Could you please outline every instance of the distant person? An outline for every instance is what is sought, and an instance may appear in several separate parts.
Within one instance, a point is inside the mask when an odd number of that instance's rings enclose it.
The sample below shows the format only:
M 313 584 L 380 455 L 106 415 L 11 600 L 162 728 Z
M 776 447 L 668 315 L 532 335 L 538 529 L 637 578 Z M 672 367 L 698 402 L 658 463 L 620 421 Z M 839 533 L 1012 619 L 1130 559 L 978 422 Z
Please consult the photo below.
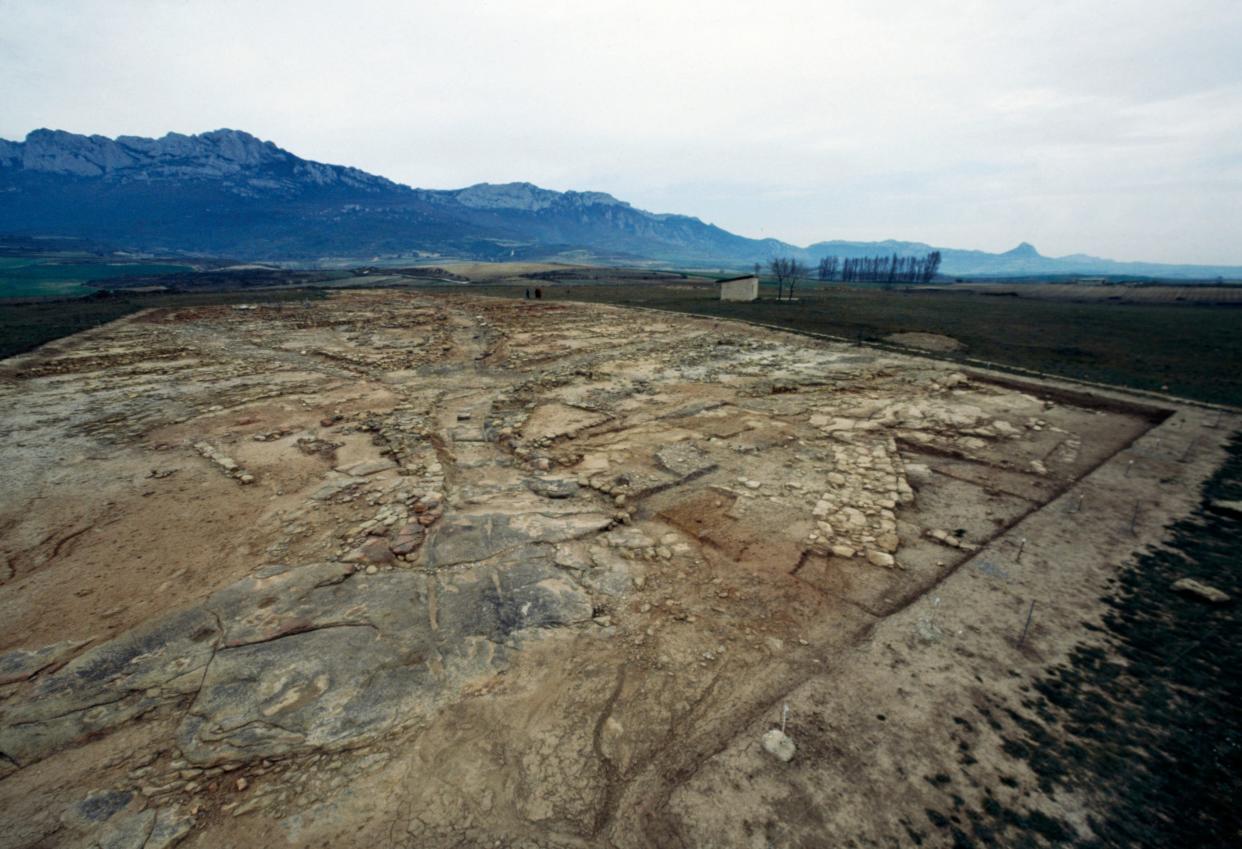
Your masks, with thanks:
M 535 299 L 542 299 L 542 290 L 539 286 L 535 290 Z
M 524 299 L 529 300 L 531 296 L 531 292 L 529 287 L 525 289 Z

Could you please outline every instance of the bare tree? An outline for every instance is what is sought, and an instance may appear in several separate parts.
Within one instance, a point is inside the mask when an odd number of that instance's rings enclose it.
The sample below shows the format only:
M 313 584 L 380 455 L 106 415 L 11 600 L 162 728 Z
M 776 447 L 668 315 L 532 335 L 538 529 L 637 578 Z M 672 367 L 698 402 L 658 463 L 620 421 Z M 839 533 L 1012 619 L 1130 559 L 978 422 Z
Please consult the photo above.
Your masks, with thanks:
M 778 285 L 778 301 L 782 299 L 783 295 L 783 288 L 786 277 L 786 266 L 787 260 L 780 257 L 773 257 L 769 262 L 769 270 L 771 275 L 776 278 Z
M 778 283 L 778 301 L 785 297 L 786 287 L 788 290 L 788 297 L 792 298 L 794 288 L 799 279 L 806 276 L 807 272 L 806 266 L 795 258 L 776 257 L 769 261 L 770 272 L 776 279 Z
M 796 259 L 788 259 L 788 298 L 792 300 L 795 287 L 799 280 L 807 276 L 807 267 L 803 263 Z

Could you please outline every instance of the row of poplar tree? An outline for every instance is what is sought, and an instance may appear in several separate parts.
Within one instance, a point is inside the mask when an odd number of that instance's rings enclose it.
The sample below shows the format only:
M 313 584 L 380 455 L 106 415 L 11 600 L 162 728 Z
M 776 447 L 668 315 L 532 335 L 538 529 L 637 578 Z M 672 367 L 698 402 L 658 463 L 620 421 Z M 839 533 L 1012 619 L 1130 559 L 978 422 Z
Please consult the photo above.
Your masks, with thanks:
M 820 281 L 840 280 L 844 282 L 864 281 L 881 283 L 886 285 L 900 283 L 927 283 L 934 279 L 941 261 L 940 251 L 933 251 L 924 256 L 900 256 L 896 254 L 842 259 L 835 256 L 823 257 L 818 264 L 817 275 Z M 796 259 L 776 256 L 768 262 L 768 272 L 778 283 L 778 300 L 788 297 L 792 298 L 796 284 L 807 277 L 806 267 Z M 756 262 L 753 273 L 758 277 L 762 267 Z
M 898 283 L 927 283 L 934 279 L 941 262 L 940 251 L 933 251 L 923 256 L 900 256 L 896 254 L 842 259 L 835 256 L 828 256 L 821 259 L 818 266 L 818 279 L 822 281 L 840 280 L 844 282 L 860 281 Z

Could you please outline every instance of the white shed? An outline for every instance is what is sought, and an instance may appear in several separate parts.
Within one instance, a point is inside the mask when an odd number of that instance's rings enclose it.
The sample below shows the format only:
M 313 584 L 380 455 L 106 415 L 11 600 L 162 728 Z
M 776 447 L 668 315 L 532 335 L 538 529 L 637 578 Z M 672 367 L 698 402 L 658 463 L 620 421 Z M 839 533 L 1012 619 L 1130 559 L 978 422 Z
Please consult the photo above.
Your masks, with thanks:
M 754 275 L 745 275 L 743 276 L 718 281 L 720 288 L 720 301 L 753 301 L 758 298 L 759 278 Z

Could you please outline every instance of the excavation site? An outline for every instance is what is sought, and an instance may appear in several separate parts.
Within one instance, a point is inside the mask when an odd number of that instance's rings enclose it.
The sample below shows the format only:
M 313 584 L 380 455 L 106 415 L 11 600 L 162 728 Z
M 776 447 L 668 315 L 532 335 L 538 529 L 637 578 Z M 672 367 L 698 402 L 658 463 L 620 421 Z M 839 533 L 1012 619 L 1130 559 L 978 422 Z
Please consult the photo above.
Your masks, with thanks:
M 0 363 L 0 849 L 220 847 L 659 849 L 663 847 L 1062 846 L 1144 845 L 1193 795 L 1203 810 L 1230 811 L 1229 784 L 1187 783 L 1160 766 L 1189 752 L 1211 770 L 1239 763 L 1237 742 L 1213 738 L 1214 718 L 1234 707 L 1236 540 L 1242 529 L 1242 417 L 1230 408 L 998 370 L 719 319 L 551 299 L 490 298 L 453 291 L 349 290 L 305 300 L 148 308 Z

